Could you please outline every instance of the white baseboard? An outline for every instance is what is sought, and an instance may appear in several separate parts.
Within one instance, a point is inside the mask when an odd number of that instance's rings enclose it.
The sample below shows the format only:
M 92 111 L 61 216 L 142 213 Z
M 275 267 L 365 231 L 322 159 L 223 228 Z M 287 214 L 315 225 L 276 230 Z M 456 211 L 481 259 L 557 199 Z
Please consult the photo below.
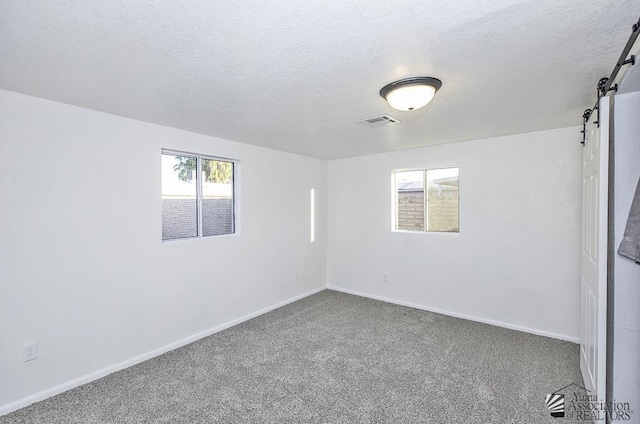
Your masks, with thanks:
M 333 286 L 329 284 L 326 288 L 332 290 L 367 298 L 373 299 L 418 309 L 458 318 L 492 325 L 509 329 L 528 333 L 547 337 L 571 342 L 579 344 L 580 340 L 575 337 L 545 331 L 507 323 L 450 311 L 412 303 L 385 297 Z
M 112 373 L 137 364 L 211 335 L 306 297 L 327 289 L 404 306 L 492 325 L 533 334 L 567 341 L 579 344 L 579 339 L 574 337 L 549 332 L 511 324 L 484 318 L 463 314 L 380 296 L 334 286 L 328 284 L 302 294 L 214 327 L 132 358 L 58 385 L 0 407 L 0 416 L 7 414 L 36 402 L 43 400 L 82 385 L 93 381 Z
M 291 303 L 319 292 L 325 290 L 327 286 L 322 286 L 315 289 L 241 317 L 161 347 L 111 366 L 96 371 L 78 378 L 74 379 L 37 393 L 2 406 L 0 406 L 0 416 L 5 415 L 19 409 L 77 387 L 93 381 L 112 373 L 145 361 L 221 331 Z

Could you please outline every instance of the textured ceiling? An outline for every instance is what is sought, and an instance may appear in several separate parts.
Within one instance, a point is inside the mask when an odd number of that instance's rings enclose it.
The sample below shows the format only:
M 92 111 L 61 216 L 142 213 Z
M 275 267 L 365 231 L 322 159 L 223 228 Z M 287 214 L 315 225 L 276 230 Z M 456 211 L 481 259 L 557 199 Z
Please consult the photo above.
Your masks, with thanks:
M 582 110 L 593 105 L 597 80 L 610 73 L 640 13 L 639 0 L 540 0 L 390 1 L 386 0 L 301 2 L 268 0 L 247 2 L 132 0 L 1 0 L 0 5 L 0 88 L 223 138 L 323 158 L 335 158 L 581 124 Z M 378 95 L 379 88 L 396 79 L 420 75 L 435 76 L 444 82 L 431 105 L 414 112 L 395 112 Z M 400 119 L 402 123 L 374 129 L 357 125 L 354 121 L 386 113 Z

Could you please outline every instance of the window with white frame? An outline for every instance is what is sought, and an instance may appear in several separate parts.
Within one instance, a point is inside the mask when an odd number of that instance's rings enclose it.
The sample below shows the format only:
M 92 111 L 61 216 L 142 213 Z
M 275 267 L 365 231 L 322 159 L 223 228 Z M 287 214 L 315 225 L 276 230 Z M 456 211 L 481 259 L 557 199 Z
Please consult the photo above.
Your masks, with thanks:
M 234 160 L 167 150 L 163 149 L 161 154 L 162 172 L 162 240 L 168 240 L 211 236 L 235 233 L 235 186 L 234 181 L 238 163 Z
M 393 199 L 394 205 L 393 230 L 400 231 L 441 232 L 459 233 L 459 168 L 442 168 L 440 169 L 425 169 L 397 170 L 393 172 Z

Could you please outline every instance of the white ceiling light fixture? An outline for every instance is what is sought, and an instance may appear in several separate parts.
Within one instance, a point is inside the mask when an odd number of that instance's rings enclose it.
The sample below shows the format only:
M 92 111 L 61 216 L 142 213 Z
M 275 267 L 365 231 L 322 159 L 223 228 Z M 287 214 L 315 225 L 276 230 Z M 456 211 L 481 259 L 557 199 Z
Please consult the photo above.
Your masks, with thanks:
M 441 88 L 442 82 L 438 79 L 430 77 L 410 77 L 393 82 L 383 87 L 380 91 L 380 95 L 395 109 L 403 111 L 412 111 L 423 107 L 431 102 L 437 90 Z

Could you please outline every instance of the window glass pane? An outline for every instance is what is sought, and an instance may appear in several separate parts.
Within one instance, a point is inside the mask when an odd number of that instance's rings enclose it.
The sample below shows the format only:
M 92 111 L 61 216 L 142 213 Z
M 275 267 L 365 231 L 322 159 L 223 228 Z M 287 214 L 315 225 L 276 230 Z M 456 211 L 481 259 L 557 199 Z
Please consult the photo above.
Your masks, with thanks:
M 444 168 L 446 169 L 427 170 L 427 191 L 428 199 L 427 203 L 428 207 L 427 214 L 427 231 L 442 232 L 459 232 L 459 183 L 459 168 Z
M 395 173 L 396 187 L 396 230 L 424 231 L 425 216 L 424 205 L 424 171 L 403 171 Z
M 233 162 L 209 159 L 202 159 L 202 172 L 203 176 L 202 199 L 203 236 L 208 236 L 234 233 L 234 221 L 233 180 L 234 166 Z
M 197 212 L 197 181 L 196 168 L 197 158 L 188 156 L 179 156 L 168 154 L 162 154 L 162 239 L 165 240 L 192 237 L 198 237 Z

